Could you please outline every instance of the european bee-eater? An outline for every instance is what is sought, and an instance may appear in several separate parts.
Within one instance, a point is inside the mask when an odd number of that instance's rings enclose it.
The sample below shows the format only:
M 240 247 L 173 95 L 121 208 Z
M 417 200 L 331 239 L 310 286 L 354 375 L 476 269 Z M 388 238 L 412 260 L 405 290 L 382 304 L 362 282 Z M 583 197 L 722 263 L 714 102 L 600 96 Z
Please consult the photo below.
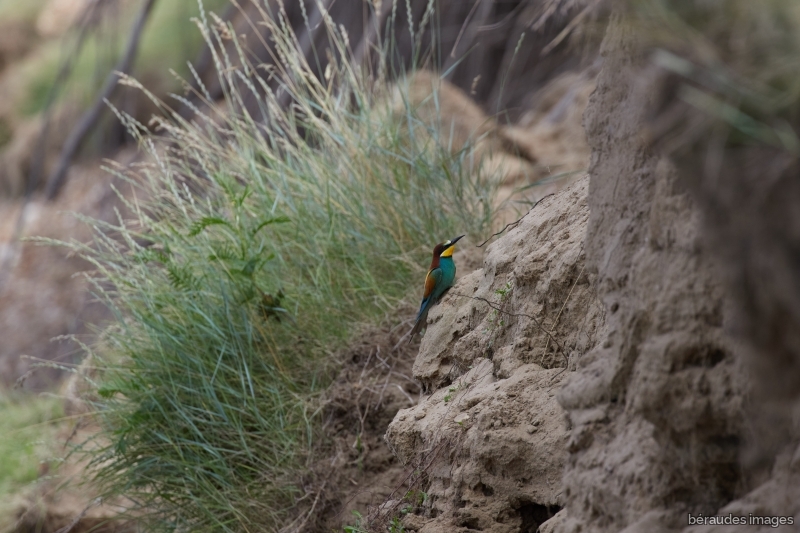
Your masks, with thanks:
M 410 334 L 410 339 L 425 326 L 429 309 L 454 283 L 456 271 L 456 267 L 452 257 L 456 244 L 464 235 L 458 237 L 436 245 L 433 250 L 433 256 L 430 268 L 425 279 L 423 298 L 414 326 Z

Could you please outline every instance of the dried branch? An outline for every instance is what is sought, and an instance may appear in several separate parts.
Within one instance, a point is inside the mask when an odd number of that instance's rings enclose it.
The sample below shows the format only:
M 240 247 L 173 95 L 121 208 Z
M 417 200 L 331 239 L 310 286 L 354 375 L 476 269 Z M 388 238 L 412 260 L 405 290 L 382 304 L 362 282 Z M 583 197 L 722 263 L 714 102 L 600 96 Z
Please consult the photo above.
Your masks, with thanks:
M 77 38 L 73 49 L 66 53 L 53 84 L 49 90 L 44 107 L 42 128 L 31 159 L 30 170 L 21 207 L 5 254 L 1 254 L 0 263 L 0 294 L 2 293 L 9 278 L 20 253 L 20 239 L 23 233 L 29 205 L 38 186 L 45 158 L 46 144 L 52 119 L 54 102 L 58 93 L 74 67 L 77 58 L 89 34 L 96 7 L 98 2 L 94 0 L 84 11 L 77 24 Z
M 94 104 L 83 115 L 71 132 L 64 145 L 57 165 L 48 180 L 45 195 L 48 200 L 52 200 L 58 195 L 66 180 L 66 172 L 75 154 L 85 138 L 91 131 L 102 114 L 103 108 L 117 86 L 118 78 L 129 73 L 137 53 L 141 34 L 157 0 L 144 0 L 143 4 L 130 35 L 125 52 L 116 67 L 108 76 Z
M 63 527 L 57 530 L 55 533 L 70 533 L 79 523 L 85 516 L 90 509 L 98 505 L 102 502 L 101 498 L 96 498 L 77 515 L 70 523 Z
M 483 247 L 490 240 L 494 237 L 500 235 L 506 231 L 510 227 L 518 225 L 540 202 L 549 197 L 554 195 L 556 193 L 551 193 L 546 195 L 541 198 L 520 218 L 514 222 L 507 224 L 503 229 L 496 233 L 492 235 L 487 239 L 476 247 Z
M 511 313 L 503 309 L 487 299 L 481 297 L 466 295 L 459 293 L 453 293 L 454 295 L 484 302 L 491 308 L 499 313 L 509 316 L 518 317 L 524 317 L 532 320 L 539 329 L 545 333 L 549 338 L 559 349 L 568 366 L 569 362 L 566 353 L 563 347 L 555 338 L 552 333 L 543 326 L 536 318 L 531 315 L 520 313 Z

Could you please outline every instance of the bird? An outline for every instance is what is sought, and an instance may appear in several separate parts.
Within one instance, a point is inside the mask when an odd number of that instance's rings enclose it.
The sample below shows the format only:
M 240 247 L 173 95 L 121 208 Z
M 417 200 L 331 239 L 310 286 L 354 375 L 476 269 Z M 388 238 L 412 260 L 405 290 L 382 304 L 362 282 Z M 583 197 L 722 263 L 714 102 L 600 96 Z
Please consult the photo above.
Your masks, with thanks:
M 452 286 L 455 279 L 456 267 L 452 257 L 456 244 L 464 235 L 457 237 L 438 244 L 434 247 L 432 261 L 425 279 L 423 297 L 414 326 L 410 333 L 410 340 L 425 326 L 428 313 L 431 306 Z

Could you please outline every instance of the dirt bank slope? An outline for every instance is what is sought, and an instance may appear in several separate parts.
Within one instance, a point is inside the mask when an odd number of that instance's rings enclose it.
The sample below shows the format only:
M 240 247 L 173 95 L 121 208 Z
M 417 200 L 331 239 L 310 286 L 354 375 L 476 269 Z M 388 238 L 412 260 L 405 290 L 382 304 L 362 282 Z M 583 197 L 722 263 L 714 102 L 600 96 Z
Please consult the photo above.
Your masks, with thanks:
M 416 407 L 399 412 L 386 436 L 398 457 L 421 474 L 418 480 L 429 500 L 405 517 L 410 529 L 428 533 L 443 531 L 585 532 L 770 531 L 778 524 L 688 527 L 687 514 L 785 517 L 781 531 L 797 531 L 800 523 L 799 381 L 797 377 L 800 272 L 797 268 L 798 234 L 798 156 L 780 146 L 742 145 L 695 133 L 684 149 L 665 156 L 646 134 L 659 108 L 674 111 L 677 98 L 626 17 L 613 15 L 603 45 L 604 63 L 583 122 L 592 153 L 587 205 L 578 184 L 538 210 L 490 250 L 482 270 L 462 279 L 434 313 L 413 370 L 426 395 Z M 530 317 L 539 317 L 565 347 L 575 371 L 556 376 L 559 350 L 537 355 L 539 329 Z M 554 295 L 579 271 L 590 282 L 565 299 Z M 549 313 L 555 300 L 567 303 L 573 318 L 556 323 Z M 488 299 L 496 309 L 462 295 Z M 552 486 L 552 478 L 562 472 L 562 486 Z M 698 115 L 697 109 L 682 109 L 681 113 Z M 557 406 L 549 395 L 557 390 Z
M 588 138 L 593 150 L 589 202 L 591 214 L 587 234 L 587 265 L 597 276 L 598 296 L 609 311 L 607 340 L 580 360 L 579 367 L 558 396 L 574 424 L 564 482 L 568 512 L 567 531 L 619 531 L 629 526 L 641 531 L 655 531 L 658 526 L 677 528 L 686 523 L 684 512 L 711 513 L 741 491 L 743 482 L 738 464 L 742 427 L 742 398 L 746 388 L 733 347 L 723 328 L 730 315 L 714 259 L 701 242 L 698 225 L 699 212 L 668 162 L 647 150 L 640 129 L 648 105 L 647 92 L 636 90 L 642 63 L 620 19 L 611 22 L 604 45 L 606 60 L 584 120 Z
M 712 67 L 687 80 L 665 72 L 656 59 L 652 48 L 664 47 L 700 66 L 704 55 L 669 41 L 636 34 L 621 3 L 603 42 L 604 67 L 585 117 L 586 135 L 593 150 L 587 240 L 587 266 L 597 274 L 598 294 L 609 311 L 608 339 L 579 363 L 579 369 L 558 396 L 574 423 L 564 480 L 568 514 L 559 531 L 749 531 L 800 530 L 800 440 L 797 422 L 800 388 L 797 370 L 800 323 L 800 271 L 797 267 L 799 182 L 797 153 L 753 136 L 742 142 L 722 118 L 683 101 L 680 90 L 724 63 L 732 77 L 759 74 L 768 66 L 787 27 L 739 27 L 734 52 L 726 36 L 708 29 L 706 43 L 716 56 Z M 756 14 L 726 10 L 726 3 L 682 3 L 688 21 L 694 13 L 713 8 L 715 23 L 728 28 L 737 15 L 787 21 L 776 6 L 763 6 Z M 769 523 L 688 527 L 688 514 L 768 518 Z M 782 112 L 760 120 L 796 121 L 788 126 L 798 132 L 796 114 Z M 577 420 L 588 412 L 603 412 L 602 420 L 582 424 Z M 664 123 L 681 126 L 665 130 Z
M 463 531 L 533 532 L 563 506 L 560 482 L 569 432 L 568 423 L 554 396 L 566 374 L 564 367 L 567 356 L 574 361 L 594 345 L 604 332 L 604 313 L 595 298 L 592 276 L 584 269 L 583 237 L 589 216 L 586 200 L 588 181 L 585 177 L 555 196 L 546 199 L 523 219 L 519 226 L 490 246 L 482 268 L 460 279 L 429 316 L 429 323 L 413 371 L 426 393 L 415 407 L 399 411 L 385 437 L 399 459 L 419 472 L 408 488 L 426 491 L 426 503 L 404 518 L 407 528 L 427 533 Z M 552 339 L 544 329 L 554 332 Z

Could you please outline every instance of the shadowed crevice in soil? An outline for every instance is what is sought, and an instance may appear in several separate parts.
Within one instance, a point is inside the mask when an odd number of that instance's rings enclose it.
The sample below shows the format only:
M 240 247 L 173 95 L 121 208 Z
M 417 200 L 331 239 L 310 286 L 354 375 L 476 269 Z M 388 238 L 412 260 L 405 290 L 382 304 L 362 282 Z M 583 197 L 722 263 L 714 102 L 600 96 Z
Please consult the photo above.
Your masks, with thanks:
M 338 531 L 344 526 L 355 522 L 353 511 L 366 515 L 370 507 L 381 505 L 402 486 L 407 473 L 383 440 L 386 428 L 399 410 L 413 405 L 419 400 L 420 386 L 411 376 L 411 369 L 419 344 L 418 340 L 409 343 L 404 336 L 412 326 L 408 320 L 398 323 L 388 319 L 378 326 L 368 327 L 358 335 L 348 348 L 335 356 L 341 359 L 343 366 L 325 396 L 322 435 L 314 452 L 315 461 L 305 482 L 308 504 L 297 509 L 309 517 L 304 529 L 307 533 Z M 411 305 L 402 304 L 392 316 L 413 318 L 414 310 Z

